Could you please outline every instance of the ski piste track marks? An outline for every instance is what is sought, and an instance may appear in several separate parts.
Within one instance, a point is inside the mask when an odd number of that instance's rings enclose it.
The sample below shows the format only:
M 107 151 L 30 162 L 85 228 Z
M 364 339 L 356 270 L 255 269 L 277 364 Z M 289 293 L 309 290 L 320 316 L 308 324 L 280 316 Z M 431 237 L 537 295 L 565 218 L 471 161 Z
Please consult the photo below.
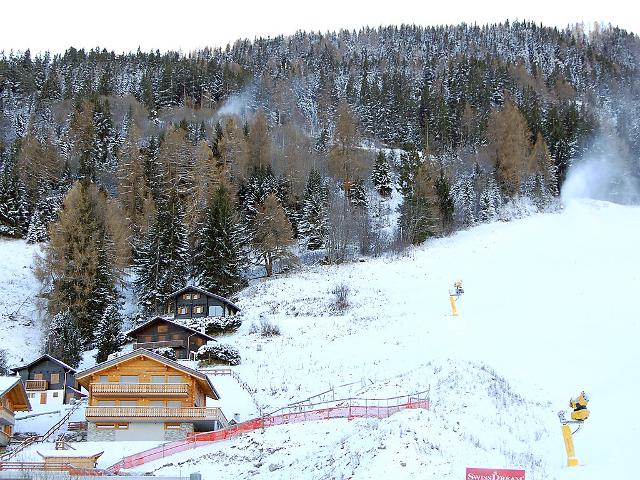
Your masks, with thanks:
M 257 418 L 220 430 L 195 434 L 185 440 L 169 443 L 128 456 L 105 470 L 116 475 L 122 470 L 130 469 L 184 451 L 209 445 L 216 442 L 237 437 L 241 434 L 273 426 L 311 421 L 346 418 L 350 420 L 356 418 L 386 418 L 402 410 L 411 409 L 430 409 L 429 391 L 425 391 L 414 394 L 384 399 L 363 399 L 353 398 L 302 407 L 298 406 L 285 407 L 269 415 Z

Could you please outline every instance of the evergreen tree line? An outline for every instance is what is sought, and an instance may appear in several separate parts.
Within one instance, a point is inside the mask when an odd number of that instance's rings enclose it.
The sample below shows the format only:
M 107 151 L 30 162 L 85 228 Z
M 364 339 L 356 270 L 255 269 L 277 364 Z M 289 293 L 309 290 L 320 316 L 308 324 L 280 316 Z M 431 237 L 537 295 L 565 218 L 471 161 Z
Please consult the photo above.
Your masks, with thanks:
M 46 348 L 72 365 L 79 363 L 81 350 L 96 347 L 101 360 L 121 346 L 121 289 L 131 271 L 142 317 L 160 311 L 169 294 L 191 281 L 224 296 L 233 296 L 260 268 L 267 277 L 309 258 L 335 264 L 358 255 L 375 255 L 398 245 L 417 244 L 478 222 L 498 219 L 504 205 L 526 197 L 541 209 L 553 203 L 569 166 L 587 152 L 605 105 L 607 115 L 627 121 L 614 124 L 631 165 L 637 165 L 640 141 L 636 115 L 609 93 L 620 89 L 636 91 L 636 38 L 614 28 L 585 34 L 577 28 L 561 31 L 518 23 L 479 28 L 466 26 L 431 29 L 395 27 L 320 35 L 300 33 L 288 38 L 239 42 L 225 50 L 204 50 L 187 56 L 141 52 L 120 56 L 104 51 L 68 50 L 64 55 L 31 57 L 29 52 L 0 57 L 0 235 L 47 243 L 38 270 L 48 300 L 50 339 Z M 398 226 L 388 225 L 390 196 L 401 195 Z M 373 143 L 398 148 L 394 151 L 364 147 Z

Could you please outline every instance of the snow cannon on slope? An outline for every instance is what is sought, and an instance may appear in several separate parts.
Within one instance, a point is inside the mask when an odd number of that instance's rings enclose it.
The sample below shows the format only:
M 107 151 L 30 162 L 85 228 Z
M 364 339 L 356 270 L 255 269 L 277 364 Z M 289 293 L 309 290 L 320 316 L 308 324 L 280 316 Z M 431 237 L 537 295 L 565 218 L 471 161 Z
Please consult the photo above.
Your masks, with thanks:
M 456 300 L 464 293 L 462 286 L 462 280 L 458 280 L 454 282 L 454 290 L 449 290 L 450 302 L 453 316 L 458 316 L 456 304 Z
M 579 464 L 578 460 L 575 456 L 575 452 L 573 442 L 573 435 L 579 431 L 583 423 L 589 416 L 590 411 L 586 408 L 589 401 L 588 397 L 583 390 L 578 397 L 570 399 L 569 405 L 572 410 L 571 415 L 571 420 L 567 420 L 564 411 L 558 412 L 558 416 L 562 425 L 562 432 L 568 459 L 568 466 L 576 466 Z M 579 426 L 572 433 L 570 424 L 576 424 Z

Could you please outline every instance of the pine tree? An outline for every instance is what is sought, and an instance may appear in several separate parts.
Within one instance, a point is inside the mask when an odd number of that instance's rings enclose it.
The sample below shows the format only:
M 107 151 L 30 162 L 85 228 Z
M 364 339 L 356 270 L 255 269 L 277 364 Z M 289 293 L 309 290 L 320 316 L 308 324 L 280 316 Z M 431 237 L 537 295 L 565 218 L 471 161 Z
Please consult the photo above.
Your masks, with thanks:
M 317 250 L 324 246 L 328 225 L 328 189 L 323 180 L 320 174 L 317 170 L 311 170 L 309 175 L 302 205 L 301 217 L 298 228 L 300 236 L 305 239 L 308 250 Z
M 32 215 L 30 220 L 28 229 L 26 237 L 27 243 L 33 244 L 34 243 L 39 243 L 48 240 L 48 234 L 40 212 L 37 208 Z
M 0 173 L 0 236 L 5 236 L 21 238 L 26 232 L 28 225 L 28 216 L 26 198 L 26 191 L 22 183 L 9 164 L 4 166 L 5 171 Z
M 442 222 L 442 227 L 445 232 L 449 232 L 452 228 L 454 211 L 454 203 L 451 194 L 448 180 L 447 179 L 442 168 L 441 167 L 439 176 L 435 183 L 435 187 L 438 200 L 439 215 Z
M 96 330 L 96 340 L 95 345 L 97 349 L 96 362 L 100 363 L 107 360 L 110 355 L 119 351 L 125 342 L 121 330 L 123 321 L 118 304 L 111 304 L 106 308 L 99 321 Z
M 405 189 L 404 200 L 400 208 L 399 229 L 400 236 L 403 241 L 417 245 L 424 242 L 427 238 L 440 234 L 442 222 L 439 216 L 438 199 L 435 187 L 436 174 L 434 168 L 428 163 L 424 161 L 418 168 L 415 176 Z
M 205 222 L 199 238 L 199 246 L 194 261 L 194 275 L 199 285 L 208 290 L 224 296 L 228 296 L 236 292 L 246 284 L 242 272 L 245 262 L 242 238 L 242 229 L 236 216 L 230 192 L 224 184 L 220 184 L 210 200 L 205 213 Z
M 501 205 L 501 197 L 499 189 L 493 175 L 489 179 L 481 195 L 480 202 L 480 209 L 479 216 L 481 221 L 486 222 L 490 222 L 495 221 L 498 217 L 498 210 Z
M 381 150 L 378 154 L 372 170 L 371 180 L 373 185 L 380 195 L 384 197 L 389 197 L 392 192 L 392 186 L 391 167 L 386 157 L 385 153 Z
M 64 310 L 55 315 L 51 320 L 48 326 L 47 330 L 45 346 L 45 353 L 50 355 L 75 368 L 78 366 L 82 358 L 83 346 L 82 338 L 76 321 L 73 317 L 69 310 Z
M 366 191 L 363 178 L 357 178 L 352 184 L 349 193 L 349 201 L 352 206 L 366 209 L 367 205 Z
M 134 269 L 137 275 L 135 282 L 135 287 L 138 294 L 139 305 L 148 314 L 160 313 L 168 295 L 184 286 L 187 281 L 189 272 L 189 251 L 186 229 L 183 222 L 183 212 L 176 190 L 172 189 L 166 199 L 160 199 L 158 205 L 155 219 L 137 250 L 134 265 Z

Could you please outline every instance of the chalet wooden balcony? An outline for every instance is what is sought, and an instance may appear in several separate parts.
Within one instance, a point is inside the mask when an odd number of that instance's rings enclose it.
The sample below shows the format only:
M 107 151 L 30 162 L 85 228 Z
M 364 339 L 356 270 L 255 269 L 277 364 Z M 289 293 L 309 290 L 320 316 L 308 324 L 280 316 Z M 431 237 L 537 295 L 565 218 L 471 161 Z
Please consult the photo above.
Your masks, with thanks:
M 148 349 L 165 348 L 186 348 L 186 341 L 183 339 L 176 339 L 178 340 L 155 341 L 136 343 L 134 345 L 134 350 L 140 348 Z
M 130 384 L 116 383 L 91 383 L 91 391 L 94 396 L 161 396 L 163 397 L 184 396 L 188 395 L 190 385 L 182 383 L 134 383 Z
M 138 419 L 161 420 L 165 421 L 172 420 L 218 420 L 224 425 L 228 424 L 227 419 L 219 408 L 215 407 L 197 407 L 181 408 L 159 407 L 111 407 L 91 406 L 86 408 L 85 415 L 88 420 L 116 419 L 114 420 Z
M 15 420 L 14 413 L 11 411 L 3 407 L 0 407 L 0 425 L 13 425 L 15 424 Z
M 44 391 L 48 389 L 48 381 L 46 380 L 27 380 L 26 382 L 25 389 L 28 391 Z

